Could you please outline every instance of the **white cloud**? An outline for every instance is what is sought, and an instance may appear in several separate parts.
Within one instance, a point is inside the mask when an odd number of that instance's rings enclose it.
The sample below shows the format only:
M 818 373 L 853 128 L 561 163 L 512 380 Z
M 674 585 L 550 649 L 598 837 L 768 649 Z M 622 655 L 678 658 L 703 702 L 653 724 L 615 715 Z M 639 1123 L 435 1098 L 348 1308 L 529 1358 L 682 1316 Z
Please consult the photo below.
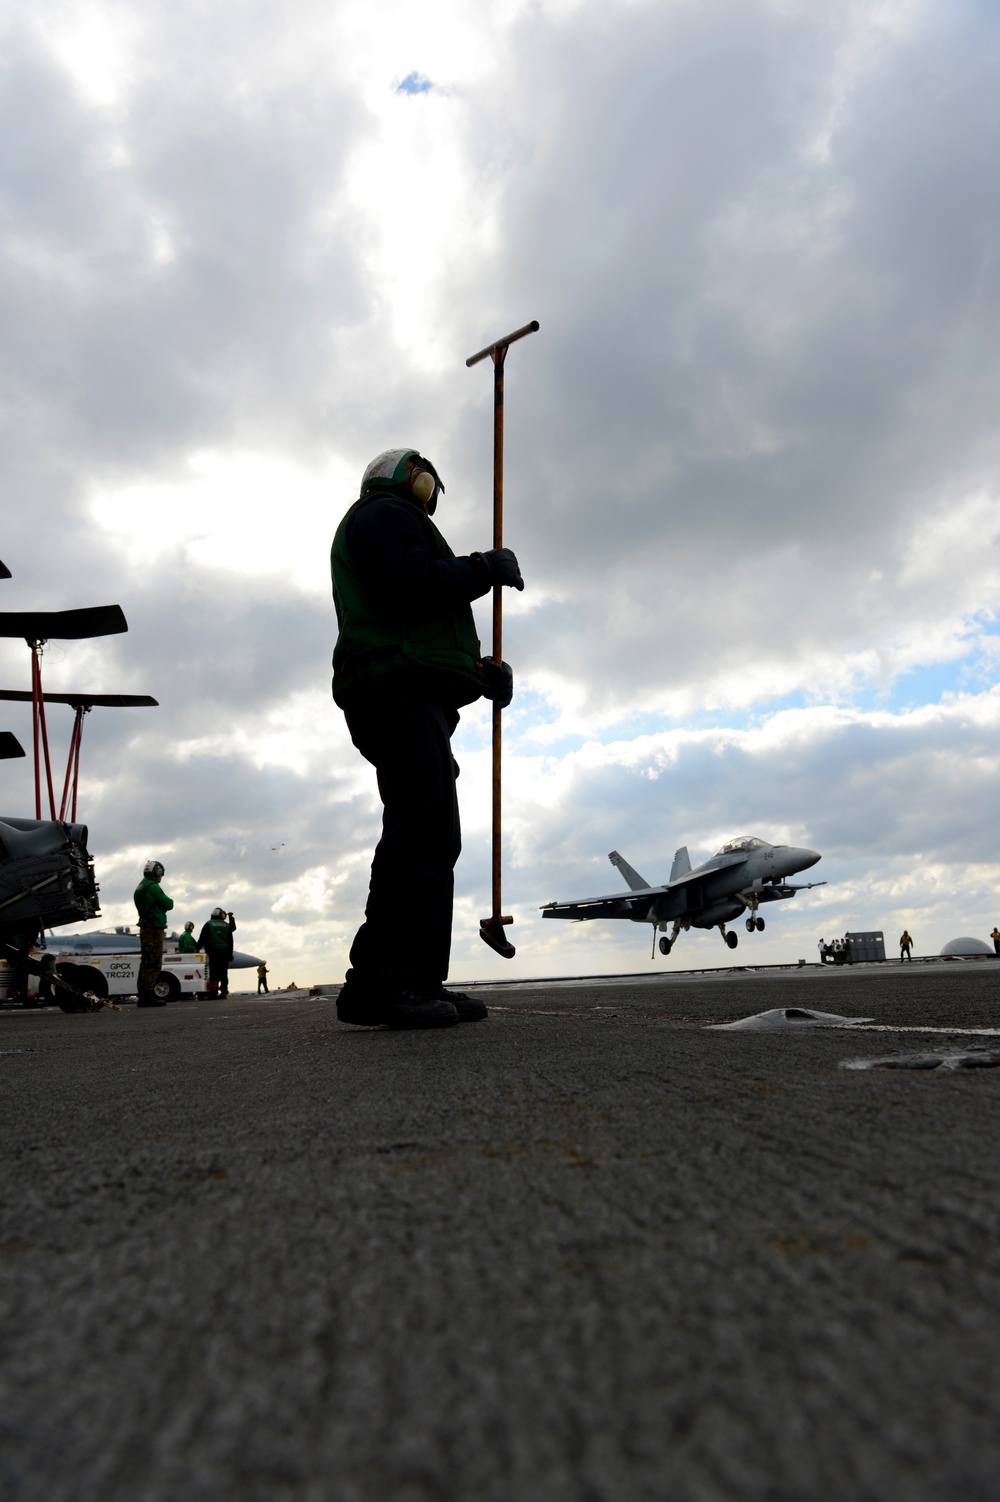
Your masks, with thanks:
M 142 42 L 138 13 L 122 7 L 96 3 L 92 0 L 71 0 L 71 3 L 41 4 L 33 8 L 33 23 L 45 46 L 67 73 L 87 104 L 110 110 L 123 103 L 132 80 L 133 60 Z
M 282 576 L 302 591 L 330 595 L 328 552 L 332 525 L 357 478 L 346 461 L 330 458 L 319 468 L 308 470 L 287 455 L 225 451 L 193 454 L 177 479 L 135 483 L 95 495 L 89 509 L 94 520 L 107 531 L 107 545 L 121 547 L 132 566 L 141 566 L 181 550 L 185 557 L 208 568 L 228 570 L 251 580 L 269 577 L 280 586 Z

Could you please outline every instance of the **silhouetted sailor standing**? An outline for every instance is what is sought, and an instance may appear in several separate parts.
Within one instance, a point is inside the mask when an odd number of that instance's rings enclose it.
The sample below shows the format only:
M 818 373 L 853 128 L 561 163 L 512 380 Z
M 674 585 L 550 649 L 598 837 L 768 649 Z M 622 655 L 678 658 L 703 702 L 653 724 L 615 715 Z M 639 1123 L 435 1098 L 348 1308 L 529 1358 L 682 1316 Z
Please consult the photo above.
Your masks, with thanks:
M 217 987 L 219 996 L 227 999 L 229 992 L 228 971 L 234 950 L 232 934 L 236 927 L 236 922 L 232 912 L 228 913 L 219 906 L 212 910 L 210 918 L 203 926 L 197 942 L 199 948 L 205 952 L 207 961 L 209 995 L 214 994 Z
M 173 900 L 164 893 L 159 883 L 164 874 L 164 865 L 157 860 L 151 859 L 145 863 L 143 877 L 134 894 L 134 902 L 137 910 L 140 934 L 141 956 L 137 982 L 137 1006 L 142 1007 L 154 1007 L 166 1005 L 166 998 L 157 998 L 154 989 L 162 967 L 163 943 L 167 912 L 173 908 Z
M 379 455 L 364 473 L 360 496 L 341 521 L 332 546 L 331 565 L 339 632 L 333 658 L 333 696 L 345 715 L 354 745 L 375 766 L 383 811 L 382 835 L 374 855 L 365 919 L 352 944 L 346 981 L 337 1002 L 340 1021 L 398 1028 L 437 1027 L 486 1017 L 484 1003 L 443 989 L 449 967 L 455 863 L 462 847 L 451 742 L 461 707 L 485 696 L 505 707 L 514 691 L 511 669 L 482 656 L 470 604 L 497 584 L 524 589 L 516 558 L 507 548 L 456 558 L 431 519 L 444 488 L 434 466 L 414 449 L 395 449 Z

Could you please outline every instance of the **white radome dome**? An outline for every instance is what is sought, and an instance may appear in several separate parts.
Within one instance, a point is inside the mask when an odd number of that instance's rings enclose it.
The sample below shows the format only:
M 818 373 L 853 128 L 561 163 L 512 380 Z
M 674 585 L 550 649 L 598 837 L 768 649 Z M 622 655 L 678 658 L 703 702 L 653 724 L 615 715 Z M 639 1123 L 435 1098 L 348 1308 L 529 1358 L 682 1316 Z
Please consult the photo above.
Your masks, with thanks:
M 994 951 L 991 945 L 980 939 L 968 936 L 955 938 L 944 945 L 940 951 L 940 956 L 987 955 L 992 955 Z

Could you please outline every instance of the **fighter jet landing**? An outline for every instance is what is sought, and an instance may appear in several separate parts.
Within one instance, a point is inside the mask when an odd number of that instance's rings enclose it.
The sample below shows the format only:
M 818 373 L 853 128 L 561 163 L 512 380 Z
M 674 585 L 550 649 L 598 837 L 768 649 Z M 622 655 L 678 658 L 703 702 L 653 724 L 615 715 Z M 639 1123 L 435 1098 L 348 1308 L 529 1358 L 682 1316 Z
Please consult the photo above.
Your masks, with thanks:
M 756 836 L 743 836 L 727 841 L 714 856 L 692 869 L 686 846 L 675 852 L 669 880 L 660 886 L 648 883 L 614 850 L 608 856 L 628 885 L 628 892 L 566 902 L 551 902 L 541 908 L 544 917 L 583 921 L 593 919 L 621 919 L 653 925 L 653 955 L 660 930 L 659 951 L 667 956 L 683 930 L 718 928 L 727 946 L 736 948 L 739 936 L 726 928 L 746 911 L 746 932 L 764 931 L 765 921 L 758 911 L 765 904 L 790 898 L 798 891 L 827 883 L 791 884 L 788 878 L 817 864 L 821 854 L 805 847 L 776 846 Z

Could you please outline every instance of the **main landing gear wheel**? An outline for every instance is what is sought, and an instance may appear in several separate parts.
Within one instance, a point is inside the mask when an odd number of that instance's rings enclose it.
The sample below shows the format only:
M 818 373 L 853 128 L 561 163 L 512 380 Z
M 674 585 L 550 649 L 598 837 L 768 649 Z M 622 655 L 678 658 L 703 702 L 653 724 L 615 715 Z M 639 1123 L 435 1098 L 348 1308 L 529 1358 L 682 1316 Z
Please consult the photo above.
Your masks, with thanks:
M 734 933 L 728 933 L 724 936 L 726 943 L 730 949 L 736 949 L 738 942 L 738 935 Z
M 755 921 L 756 930 L 759 932 L 763 932 L 765 928 L 765 922 L 762 918 L 758 917 Z
M 661 937 L 659 940 L 659 949 L 662 955 L 669 955 L 672 948 L 672 943 L 670 939 L 666 937 Z

